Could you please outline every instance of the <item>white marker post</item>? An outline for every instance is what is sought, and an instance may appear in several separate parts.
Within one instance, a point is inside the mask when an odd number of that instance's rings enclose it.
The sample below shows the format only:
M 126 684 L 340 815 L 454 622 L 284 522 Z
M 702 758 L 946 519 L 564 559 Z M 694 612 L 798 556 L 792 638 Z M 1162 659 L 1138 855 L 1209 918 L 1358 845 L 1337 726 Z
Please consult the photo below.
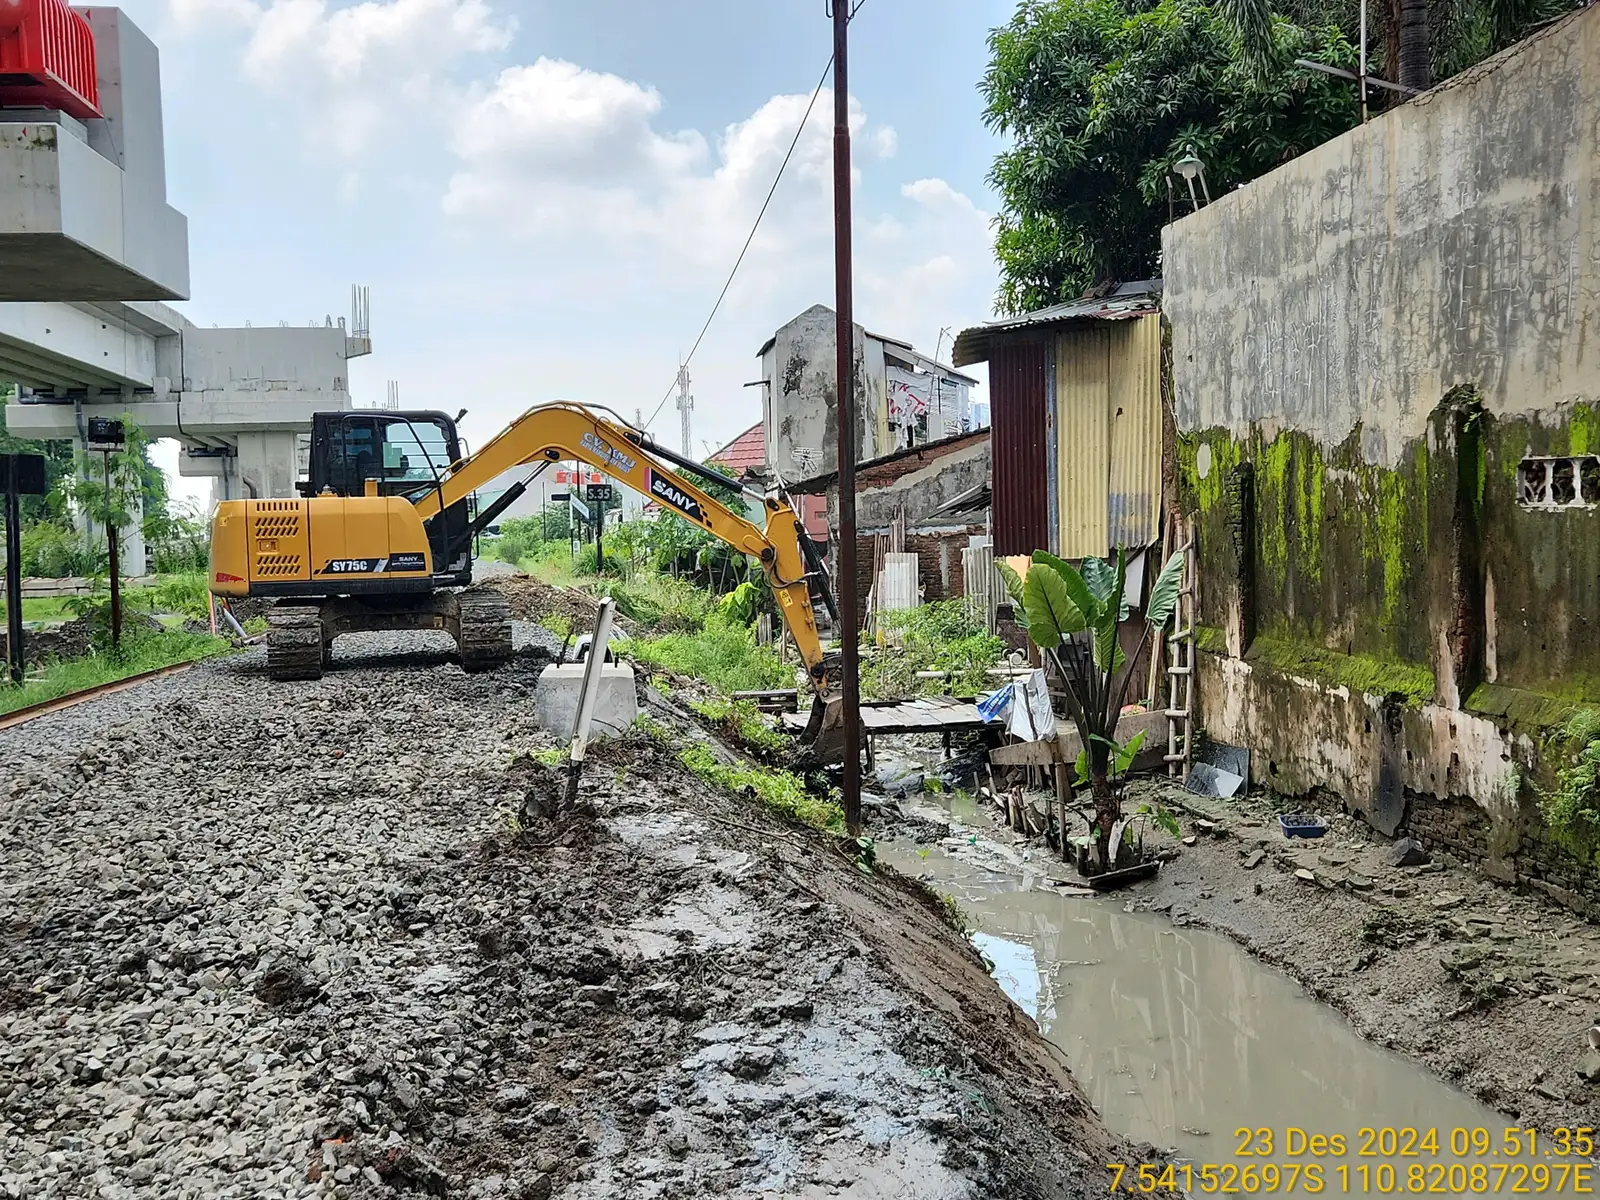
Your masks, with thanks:
M 597 700 L 602 671 L 607 655 L 607 650 L 615 605 L 613 598 L 607 596 L 600 603 L 593 636 L 586 661 L 579 706 L 570 753 L 566 799 L 568 807 L 576 803 L 578 784 L 587 747 L 589 730 Z

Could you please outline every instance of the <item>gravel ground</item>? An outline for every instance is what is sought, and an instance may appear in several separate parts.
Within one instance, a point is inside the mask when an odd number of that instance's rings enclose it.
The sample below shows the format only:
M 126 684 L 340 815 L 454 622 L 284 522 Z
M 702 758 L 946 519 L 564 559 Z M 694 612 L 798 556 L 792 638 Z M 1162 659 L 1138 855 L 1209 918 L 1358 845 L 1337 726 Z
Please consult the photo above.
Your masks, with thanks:
M 263 678 L 260 651 L 228 657 L 0 733 L 0 1195 L 15 1197 L 569 1196 L 1079 1196 L 1103 1191 L 1103 1163 L 1136 1153 L 1106 1133 L 1059 1061 L 920 891 L 889 877 L 864 875 L 825 838 L 779 824 L 753 803 L 710 790 L 676 764 L 689 725 L 605 746 L 587 769 L 587 812 L 538 817 L 561 777 L 524 753 L 553 744 L 531 719 L 537 650 L 486 676 L 464 676 L 441 635 L 357 635 L 339 640 L 333 669 L 317 684 L 276 685 Z M 518 623 L 519 646 L 549 637 Z

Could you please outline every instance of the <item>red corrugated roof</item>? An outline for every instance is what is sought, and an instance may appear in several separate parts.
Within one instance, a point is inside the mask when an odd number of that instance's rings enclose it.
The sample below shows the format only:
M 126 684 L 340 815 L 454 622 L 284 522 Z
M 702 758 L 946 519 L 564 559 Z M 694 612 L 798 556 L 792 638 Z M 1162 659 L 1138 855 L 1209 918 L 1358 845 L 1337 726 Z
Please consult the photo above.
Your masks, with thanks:
M 759 421 L 711 456 L 707 462 L 724 465 L 733 470 L 738 477 L 742 477 L 747 471 L 764 467 L 765 453 L 763 426 Z

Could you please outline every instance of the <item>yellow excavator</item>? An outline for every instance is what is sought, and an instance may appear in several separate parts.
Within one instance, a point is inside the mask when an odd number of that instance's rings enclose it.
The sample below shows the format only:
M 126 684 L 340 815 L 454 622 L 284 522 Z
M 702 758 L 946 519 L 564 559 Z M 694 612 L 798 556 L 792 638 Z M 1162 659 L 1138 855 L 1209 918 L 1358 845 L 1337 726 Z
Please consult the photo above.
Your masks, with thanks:
M 273 679 L 320 679 L 336 637 L 350 632 L 441 629 L 453 635 L 465 671 L 490 671 L 512 657 L 510 610 L 499 592 L 471 585 L 473 540 L 524 492 L 535 471 L 476 514 L 469 512 L 474 492 L 507 471 L 574 460 L 588 464 L 760 562 L 809 675 L 814 694 L 810 737 L 837 726 L 838 680 L 835 656 L 823 653 L 808 585 L 816 579 L 828 611 L 838 616 L 819 555 L 785 496 L 765 498 L 765 529 L 729 509 L 702 485 L 728 479 L 667 449 L 612 414 L 571 403 L 551 403 L 528 410 L 476 453 L 463 455 L 455 419 L 436 411 L 349 410 L 314 414 L 308 476 L 297 498 L 222 501 L 213 516 L 209 589 L 220 598 L 267 597 L 277 601 L 268 616 L 267 667 Z

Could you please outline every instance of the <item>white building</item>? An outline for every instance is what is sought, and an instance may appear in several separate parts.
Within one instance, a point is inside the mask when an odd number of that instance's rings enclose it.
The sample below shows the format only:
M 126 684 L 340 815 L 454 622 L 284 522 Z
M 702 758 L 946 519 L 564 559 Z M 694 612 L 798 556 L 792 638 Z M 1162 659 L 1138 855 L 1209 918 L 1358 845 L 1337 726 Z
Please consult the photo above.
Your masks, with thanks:
M 763 419 L 767 465 L 791 483 L 835 470 L 837 463 L 836 313 L 829 307 L 816 304 L 781 327 L 757 352 L 762 364 Z M 977 381 L 916 351 L 908 342 L 869 332 L 858 325 L 854 327 L 858 461 L 872 460 L 902 449 L 942 439 L 971 429 L 970 394 Z

